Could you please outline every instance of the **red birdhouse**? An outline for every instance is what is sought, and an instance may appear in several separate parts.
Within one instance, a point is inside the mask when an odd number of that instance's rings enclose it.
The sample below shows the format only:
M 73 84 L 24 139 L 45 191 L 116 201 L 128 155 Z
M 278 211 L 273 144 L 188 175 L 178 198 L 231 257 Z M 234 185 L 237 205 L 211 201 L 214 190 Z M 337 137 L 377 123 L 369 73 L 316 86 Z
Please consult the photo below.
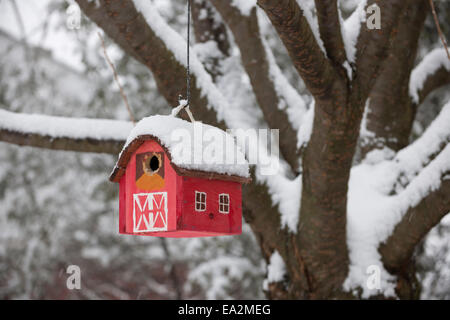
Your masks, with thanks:
M 242 221 L 242 184 L 250 181 L 248 164 L 243 154 L 236 145 L 234 139 L 223 130 L 196 122 L 192 123 L 172 116 L 153 116 L 141 120 L 131 132 L 110 177 L 111 181 L 119 183 L 119 232 L 123 234 L 170 237 L 196 237 L 240 234 Z

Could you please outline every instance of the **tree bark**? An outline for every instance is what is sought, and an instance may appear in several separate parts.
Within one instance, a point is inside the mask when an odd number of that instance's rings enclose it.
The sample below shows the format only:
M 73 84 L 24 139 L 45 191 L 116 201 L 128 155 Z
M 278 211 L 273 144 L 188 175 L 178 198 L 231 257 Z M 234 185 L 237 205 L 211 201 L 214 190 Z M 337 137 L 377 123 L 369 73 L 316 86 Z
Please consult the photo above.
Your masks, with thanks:
M 396 152 L 408 145 L 413 122 L 418 105 L 413 104 L 409 95 L 409 87 L 410 75 L 413 68 L 416 55 L 419 36 L 426 16 L 427 5 L 426 1 L 420 1 L 408 5 L 401 13 L 398 26 L 389 55 L 383 64 L 382 70 L 370 94 L 370 101 L 367 114 L 366 128 L 374 135 L 362 140 L 362 157 L 375 148 L 388 147 Z

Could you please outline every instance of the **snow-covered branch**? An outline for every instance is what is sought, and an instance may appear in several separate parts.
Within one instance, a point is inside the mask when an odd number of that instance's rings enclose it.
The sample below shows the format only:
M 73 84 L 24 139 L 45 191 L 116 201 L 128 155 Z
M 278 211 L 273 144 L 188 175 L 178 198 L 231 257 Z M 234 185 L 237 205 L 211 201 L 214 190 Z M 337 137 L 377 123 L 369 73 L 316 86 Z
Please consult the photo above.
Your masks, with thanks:
M 115 120 L 99 119 L 71 118 L 50 116 L 31 114 L 22 114 L 11 112 L 4 110 L 0 110 L 0 141 L 2 141 L 14 144 L 59 150 L 105 153 L 117 154 L 121 150 L 122 146 L 133 126 L 132 122 Z
M 439 115 L 420 138 L 402 150 L 391 160 L 383 160 L 383 150 L 375 150 L 368 154 L 364 162 L 352 169 L 348 195 L 348 223 L 347 228 L 351 267 L 346 283 L 346 288 L 351 289 L 357 287 L 364 288 L 363 298 L 374 294 L 363 285 L 366 280 L 366 268 L 371 265 L 385 265 L 389 270 L 382 269 L 382 292 L 388 296 L 394 293 L 392 277 L 388 272 L 392 272 L 410 257 L 415 246 L 432 227 L 437 224 L 444 215 L 450 211 L 449 193 L 450 161 L 450 101 L 443 108 Z
M 440 183 L 438 187 L 432 187 L 429 191 L 415 206 L 411 207 L 404 215 L 402 219 L 396 226 L 391 236 L 380 246 L 379 250 L 382 256 L 383 262 L 389 269 L 395 270 L 401 267 L 411 257 L 416 246 L 434 226 L 438 224 L 444 216 L 450 213 L 450 178 L 447 178 Z M 449 161 L 450 159 L 448 158 L 444 161 Z M 450 153 L 446 152 L 448 157 Z M 450 171 L 446 174 L 449 175 Z
M 333 67 L 324 52 L 322 42 L 313 22 L 308 9 L 300 7 L 299 2 L 294 0 L 286 1 L 264 0 L 258 0 L 258 5 L 264 10 L 274 26 L 283 42 L 291 58 L 293 63 L 308 89 L 316 97 L 322 97 L 328 94 L 329 87 L 337 76 Z
M 96 23 L 126 52 L 148 67 L 154 75 L 159 91 L 172 107 L 177 105 L 179 95 L 186 93 L 186 42 L 183 37 L 170 27 L 159 14 L 151 1 L 102 2 L 99 7 L 94 2 L 86 0 L 76 0 L 86 15 Z M 211 77 L 194 54 L 191 57 L 191 108 L 194 114 L 202 114 L 201 121 L 225 127 L 225 121 L 227 126 L 233 127 L 233 119 L 227 111 L 229 106 L 222 94 L 214 85 Z
M 414 69 L 411 74 L 409 86 L 409 93 L 411 98 L 415 104 L 420 104 L 427 96 L 430 92 L 439 87 L 450 83 L 450 61 L 447 56 L 444 48 L 437 48 L 428 53 L 418 65 Z
M 240 50 L 242 63 L 249 78 L 257 101 L 263 113 L 265 120 L 269 126 L 280 130 L 280 135 L 284 137 L 280 142 L 280 152 L 294 171 L 298 171 L 299 161 L 297 142 L 297 131 L 303 115 L 306 111 L 305 103 L 301 97 L 282 74 L 277 65 L 270 49 L 265 43 L 260 31 L 256 9 L 252 9 L 247 15 L 242 14 L 240 10 L 227 2 L 212 0 L 212 2 L 227 24 L 232 32 L 236 43 Z
M 227 29 L 225 24 L 211 3 L 207 0 L 198 0 L 193 2 L 192 7 L 192 18 L 196 43 L 194 47 L 196 53 L 199 59 L 212 77 L 215 82 L 217 77 L 223 74 L 223 61 L 230 57 L 230 43 L 228 37 Z
M 402 217 L 390 236 L 380 248 L 384 264 L 391 268 L 399 268 L 412 254 L 415 247 L 423 238 L 450 210 L 450 101 L 443 108 L 441 112 L 423 135 L 411 145 L 400 152 L 394 160 L 397 166 L 401 168 L 399 177 L 401 186 L 395 189 L 405 188 L 398 195 L 398 211 L 402 213 Z
M 392 190 L 397 192 L 404 188 L 425 167 L 450 143 L 450 100 L 442 109 L 438 116 L 434 120 L 422 135 L 422 136 L 398 153 L 393 160 L 395 164 L 395 168 L 392 172 L 396 172 L 395 181 Z

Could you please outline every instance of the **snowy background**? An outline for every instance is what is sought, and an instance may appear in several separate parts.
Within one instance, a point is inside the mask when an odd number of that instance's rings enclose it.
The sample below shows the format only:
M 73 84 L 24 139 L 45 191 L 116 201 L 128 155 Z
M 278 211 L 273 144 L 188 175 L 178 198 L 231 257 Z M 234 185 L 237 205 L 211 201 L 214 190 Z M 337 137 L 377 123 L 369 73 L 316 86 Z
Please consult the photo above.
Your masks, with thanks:
M 165 244 L 159 238 L 118 236 L 118 186 L 107 180 L 117 157 L 109 155 L 55 151 L 10 145 L 0 142 L 0 299 L 151 299 L 160 298 L 263 299 L 263 281 L 275 281 L 281 277 L 283 266 L 280 256 L 273 255 L 269 267 L 264 263 L 257 243 L 248 226 L 244 224 L 242 236 L 202 239 L 168 239 Z M 67 9 L 72 1 L 44 0 L 16 0 L 16 11 L 12 1 L 4 0 L 0 2 L 0 110 L 58 116 L 128 120 L 128 115 L 104 56 L 97 33 L 100 29 L 82 15 L 80 29 L 67 29 Z M 113 43 L 105 39 L 108 53 L 115 64 L 136 119 L 155 114 L 170 114 L 170 108 L 158 92 L 150 71 L 126 55 Z M 419 276 L 423 281 L 422 298 L 450 298 L 450 218 L 446 217 L 430 234 L 419 248 Z M 294 88 L 303 93 L 305 89 L 295 70 L 289 66 L 288 57 L 279 41 L 262 16 L 262 28 L 281 70 Z M 414 128 L 415 137 L 419 136 L 450 98 L 448 86 L 431 95 L 421 107 Z M 186 27 L 185 1 L 153 0 L 159 13 L 174 29 L 184 36 Z M 439 44 L 432 19 L 428 19 L 419 51 L 419 59 Z M 232 92 L 249 80 L 241 77 L 236 81 L 239 56 L 237 51 L 229 62 L 229 77 L 222 87 Z M 82 275 L 82 289 L 69 291 L 66 287 L 66 267 L 72 264 L 80 266 Z M 359 0 L 340 1 L 349 14 Z M 444 33 L 449 34 L 450 21 L 440 16 Z M 199 57 L 209 50 L 203 46 L 194 46 Z M 248 103 L 255 103 L 251 94 L 235 94 L 249 99 Z M 448 2 L 440 1 L 438 5 L 450 11 Z M 284 216 L 284 222 L 287 226 L 297 223 Z M 362 201 L 376 204 L 377 198 Z M 288 201 L 280 205 L 292 206 Z M 363 168 L 355 173 L 364 174 Z

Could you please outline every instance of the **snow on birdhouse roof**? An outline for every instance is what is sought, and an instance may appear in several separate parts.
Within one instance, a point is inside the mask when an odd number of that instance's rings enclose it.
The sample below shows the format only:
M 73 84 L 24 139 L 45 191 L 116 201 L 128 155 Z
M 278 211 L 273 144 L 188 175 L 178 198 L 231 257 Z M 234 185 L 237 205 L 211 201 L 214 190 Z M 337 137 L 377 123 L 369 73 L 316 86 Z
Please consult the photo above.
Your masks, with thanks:
M 138 122 L 131 132 L 119 156 L 118 160 L 110 177 L 111 181 L 118 182 L 125 171 L 126 167 L 134 152 L 147 140 L 155 140 L 163 147 L 175 170 L 179 175 L 188 176 L 194 176 L 211 179 L 231 180 L 243 183 L 250 181 L 249 166 L 244 154 L 237 145 L 233 137 L 228 133 L 220 129 L 197 121 L 193 123 L 173 116 L 156 115 L 145 118 Z

